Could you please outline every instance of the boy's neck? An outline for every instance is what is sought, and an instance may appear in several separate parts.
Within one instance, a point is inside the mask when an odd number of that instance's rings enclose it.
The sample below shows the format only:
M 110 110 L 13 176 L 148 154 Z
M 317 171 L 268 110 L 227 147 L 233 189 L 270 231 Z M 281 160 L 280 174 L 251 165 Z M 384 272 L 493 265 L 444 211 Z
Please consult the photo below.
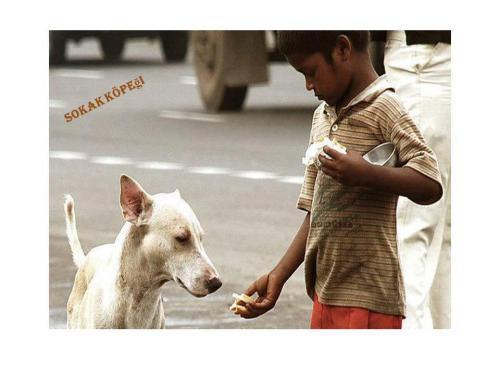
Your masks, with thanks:
M 335 110 L 338 115 L 340 110 L 347 105 L 361 92 L 372 83 L 379 77 L 370 61 L 368 61 L 368 64 L 364 63 L 360 64 L 361 68 L 352 78 L 350 85 L 346 91 L 346 95 L 337 102 L 335 106 Z

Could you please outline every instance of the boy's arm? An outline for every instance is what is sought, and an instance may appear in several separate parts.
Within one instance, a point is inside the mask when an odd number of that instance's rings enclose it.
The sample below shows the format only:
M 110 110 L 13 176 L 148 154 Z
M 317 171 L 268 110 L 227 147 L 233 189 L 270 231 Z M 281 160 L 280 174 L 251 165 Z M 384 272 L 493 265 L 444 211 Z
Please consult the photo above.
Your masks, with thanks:
M 308 212 L 305 217 L 304 220 L 284 255 L 276 266 L 271 272 L 280 280 L 285 283 L 302 263 L 304 261 L 306 245 L 310 226 L 310 213 Z
M 278 263 L 272 270 L 255 281 L 246 289 L 245 294 L 250 296 L 257 292 L 259 296 L 254 303 L 246 304 L 247 311 L 239 314 L 244 318 L 254 318 L 263 314 L 274 307 L 285 283 L 301 264 L 304 260 L 306 245 L 310 223 L 310 213 L 307 213 L 302 224 L 284 255 Z
M 372 165 L 370 165 L 369 171 L 365 177 L 365 186 L 377 190 L 404 196 L 416 203 L 422 205 L 428 205 L 436 202 L 442 197 L 442 188 L 440 184 L 410 167 L 394 168 Z
M 324 147 L 324 151 L 333 158 L 331 160 L 320 155 L 321 169 L 324 173 L 344 184 L 352 186 L 362 186 L 374 189 L 380 191 L 404 196 L 418 204 L 424 205 L 431 204 L 439 200 L 442 195 L 442 188 L 440 183 L 409 167 L 395 168 L 374 165 L 363 159 L 361 154 L 351 150 L 346 154 L 342 154 L 328 147 Z

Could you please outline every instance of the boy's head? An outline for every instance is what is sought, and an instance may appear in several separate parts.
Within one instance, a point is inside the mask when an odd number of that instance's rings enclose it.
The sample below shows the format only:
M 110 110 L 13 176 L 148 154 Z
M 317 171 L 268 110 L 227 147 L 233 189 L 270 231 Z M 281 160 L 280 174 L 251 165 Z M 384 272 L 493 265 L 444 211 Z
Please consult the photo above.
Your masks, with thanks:
M 284 54 L 291 65 L 305 76 L 307 90 L 314 90 L 315 96 L 333 106 L 340 102 L 347 94 L 354 78 L 367 64 L 371 64 L 368 52 L 370 37 L 369 31 L 279 31 L 277 42 L 279 50 Z

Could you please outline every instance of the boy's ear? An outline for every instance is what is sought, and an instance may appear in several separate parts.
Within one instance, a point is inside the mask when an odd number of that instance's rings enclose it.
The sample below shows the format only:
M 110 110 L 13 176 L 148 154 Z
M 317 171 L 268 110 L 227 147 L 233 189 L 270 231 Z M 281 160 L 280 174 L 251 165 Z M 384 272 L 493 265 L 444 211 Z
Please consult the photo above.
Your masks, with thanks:
M 338 55 L 342 61 L 346 61 L 350 56 L 352 51 L 353 46 L 350 40 L 346 35 L 342 34 L 337 37 L 336 44 L 334 49 L 338 54 Z
M 152 214 L 152 209 L 153 199 L 137 182 L 128 176 L 124 175 L 121 175 L 120 182 L 121 187 L 120 198 L 120 203 L 124 219 L 129 222 L 137 226 L 148 225 Z

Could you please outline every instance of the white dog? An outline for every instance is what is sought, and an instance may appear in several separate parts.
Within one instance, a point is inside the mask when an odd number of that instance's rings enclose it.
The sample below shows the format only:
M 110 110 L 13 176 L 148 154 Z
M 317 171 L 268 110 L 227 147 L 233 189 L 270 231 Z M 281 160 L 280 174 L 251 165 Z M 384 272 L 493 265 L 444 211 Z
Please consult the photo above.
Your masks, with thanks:
M 74 262 L 78 268 L 73 288 L 68 301 L 67 308 L 68 328 L 164 328 L 164 313 L 160 290 L 161 286 L 172 279 L 196 297 L 202 297 L 217 290 L 222 284 L 216 270 L 206 254 L 202 244 L 203 229 L 191 208 L 181 197 L 178 189 L 174 193 L 150 195 L 132 178 L 122 175 L 120 180 L 121 186 L 120 201 L 125 223 L 113 244 L 102 245 L 93 249 L 85 256 L 81 247 L 76 230 L 73 198 L 67 194 L 65 203 L 66 229 L 73 256 Z

